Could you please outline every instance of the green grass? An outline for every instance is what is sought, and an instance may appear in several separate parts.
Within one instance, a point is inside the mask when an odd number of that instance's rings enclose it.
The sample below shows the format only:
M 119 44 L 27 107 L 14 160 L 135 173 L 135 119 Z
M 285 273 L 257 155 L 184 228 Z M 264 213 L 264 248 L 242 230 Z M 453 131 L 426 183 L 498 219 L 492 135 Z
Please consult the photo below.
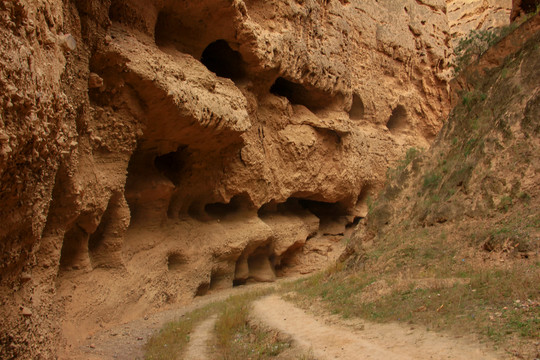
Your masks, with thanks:
M 218 303 L 212 303 L 193 311 L 187 314 L 178 320 L 167 324 L 156 334 L 149 339 L 145 346 L 145 359 L 150 360 L 173 360 L 178 358 L 177 356 L 185 351 L 186 347 L 189 342 L 191 331 L 196 324 L 217 312 L 222 305 Z

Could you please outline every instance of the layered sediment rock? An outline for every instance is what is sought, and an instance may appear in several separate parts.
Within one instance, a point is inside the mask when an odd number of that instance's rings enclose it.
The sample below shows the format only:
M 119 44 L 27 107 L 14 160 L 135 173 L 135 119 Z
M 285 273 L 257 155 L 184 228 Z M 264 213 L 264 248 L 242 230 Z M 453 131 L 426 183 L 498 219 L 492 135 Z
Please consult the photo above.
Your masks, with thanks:
M 512 0 L 447 0 L 447 8 L 448 18 L 453 46 L 457 45 L 460 39 L 466 36 L 472 30 L 489 30 L 510 24 L 510 16 L 512 9 Z
M 59 318 L 64 336 L 71 344 L 97 326 L 127 319 L 167 304 L 184 301 L 211 290 L 252 281 L 268 281 L 304 263 L 311 270 L 339 247 L 337 241 L 357 219 L 366 215 L 368 195 L 381 187 L 387 167 L 410 147 L 426 147 L 440 129 L 448 107 L 445 60 L 450 51 L 445 1 L 243 1 L 207 0 L 195 3 L 186 1 L 24 1 L 0 2 L 2 51 L 0 77 L 2 116 L 0 123 L 0 214 L 3 220 L 0 237 L 2 312 L 0 343 L 8 357 L 49 358 L 58 342 Z

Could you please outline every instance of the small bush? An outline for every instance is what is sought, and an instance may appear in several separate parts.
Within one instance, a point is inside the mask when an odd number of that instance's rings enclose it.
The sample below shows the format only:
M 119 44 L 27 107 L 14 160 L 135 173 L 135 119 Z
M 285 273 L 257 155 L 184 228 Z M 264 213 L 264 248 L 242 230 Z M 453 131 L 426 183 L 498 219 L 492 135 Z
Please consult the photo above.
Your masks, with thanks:
M 456 57 L 453 66 L 456 74 L 460 73 L 465 68 L 484 53 L 500 39 L 498 32 L 494 30 L 471 30 L 468 35 L 460 40 L 454 51 Z
M 434 188 L 438 185 L 442 177 L 438 174 L 433 172 L 430 172 L 424 176 L 423 184 L 423 188 L 425 189 Z

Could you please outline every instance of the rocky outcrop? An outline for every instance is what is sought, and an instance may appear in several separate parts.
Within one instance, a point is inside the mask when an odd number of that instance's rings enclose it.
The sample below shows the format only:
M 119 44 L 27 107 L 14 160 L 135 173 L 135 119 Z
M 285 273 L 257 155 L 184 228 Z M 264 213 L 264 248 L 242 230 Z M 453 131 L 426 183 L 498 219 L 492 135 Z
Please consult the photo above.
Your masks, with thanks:
M 453 46 L 456 46 L 463 37 L 467 36 L 471 30 L 489 30 L 510 24 L 510 16 L 512 9 L 512 0 L 446 0 L 448 17 Z
M 128 319 L 168 304 L 185 301 L 211 290 L 252 281 L 270 281 L 306 260 L 310 268 L 339 252 L 339 240 L 367 210 L 367 198 L 382 185 L 387 167 L 411 147 L 426 147 L 437 133 L 447 112 L 446 58 L 450 51 L 445 2 L 441 1 L 277 1 L 206 0 L 197 3 L 161 0 L 29 1 L 0 1 L 2 46 L 0 78 L 2 112 L 0 122 L 0 215 L 3 219 L 0 237 L 2 311 L 0 345 L 8 358 L 51 358 L 62 333 L 70 351 L 93 328 Z

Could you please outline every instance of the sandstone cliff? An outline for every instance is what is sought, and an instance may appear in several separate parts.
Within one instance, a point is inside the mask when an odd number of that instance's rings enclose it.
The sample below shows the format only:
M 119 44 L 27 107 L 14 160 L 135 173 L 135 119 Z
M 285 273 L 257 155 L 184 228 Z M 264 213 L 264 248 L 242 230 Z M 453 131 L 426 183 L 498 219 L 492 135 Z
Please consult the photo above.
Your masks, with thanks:
M 168 304 L 185 301 L 211 290 L 252 281 L 271 281 L 300 263 L 306 272 L 338 253 L 340 236 L 359 218 L 367 214 L 367 197 L 381 187 L 387 167 L 411 147 L 427 147 L 439 130 L 448 108 L 446 58 L 451 51 L 445 1 L 440 0 L 406 1 L 305 1 L 206 0 L 199 2 L 160 0 L 25 1 L 0 1 L 2 52 L 0 56 L 0 217 L 1 294 L 2 298 L 0 346 L 6 358 L 51 358 L 63 337 L 72 345 L 96 327 L 135 317 Z
M 510 24 L 510 18 L 513 0 L 447 0 L 447 11 L 450 30 L 453 45 L 456 46 L 461 38 L 467 35 L 472 30 L 489 30 Z

